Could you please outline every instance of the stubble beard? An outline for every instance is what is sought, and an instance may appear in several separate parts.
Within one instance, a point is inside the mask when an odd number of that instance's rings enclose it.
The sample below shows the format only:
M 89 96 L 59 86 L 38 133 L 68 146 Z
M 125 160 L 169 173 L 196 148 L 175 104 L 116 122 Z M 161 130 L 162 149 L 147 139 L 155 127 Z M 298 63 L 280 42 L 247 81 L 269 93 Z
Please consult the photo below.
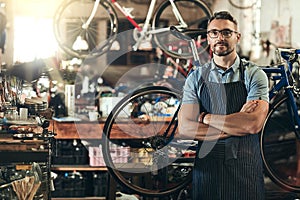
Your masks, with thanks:
M 217 55 L 218 56 L 226 56 L 230 54 L 234 51 L 234 48 L 229 48 L 229 45 L 226 43 L 222 43 L 222 45 L 226 46 L 226 50 L 218 50 L 217 47 L 218 49 L 217 45 L 220 43 L 218 43 L 214 45 L 213 50 L 213 54 Z

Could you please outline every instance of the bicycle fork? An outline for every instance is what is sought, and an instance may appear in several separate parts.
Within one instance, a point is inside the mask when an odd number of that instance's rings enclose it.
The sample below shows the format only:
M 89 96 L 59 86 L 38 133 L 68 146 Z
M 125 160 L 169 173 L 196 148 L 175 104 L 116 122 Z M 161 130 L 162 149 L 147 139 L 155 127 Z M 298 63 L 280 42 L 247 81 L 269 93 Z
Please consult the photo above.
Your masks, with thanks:
M 156 4 L 156 1 L 158 0 L 152 0 L 150 4 L 150 6 L 142 29 L 141 28 L 138 24 L 135 25 L 133 24 L 138 30 L 139 31 L 141 36 L 140 36 L 135 44 L 134 46 L 133 44 L 133 50 L 136 51 L 137 51 L 142 41 L 146 36 L 146 34 L 148 30 L 148 28 L 150 24 L 151 17 L 153 16 L 154 8 Z
M 171 29 L 169 27 L 167 28 L 161 28 L 157 30 L 155 26 L 153 29 L 153 30 L 148 31 L 148 29 L 150 25 L 150 21 L 153 15 L 154 10 L 157 0 L 152 0 L 150 4 L 150 5 L 142 30 L 139 25 L 132 24 L 139 30 L 141 36 L 138 39 L 136 43 L 133 47 L 134 52 L 135 51 L 138 50 L 139 47 L 141 43 L 145 38 L 148 35 L 146 34 L 151 35 L 166 32 L 167 32 Z M 180 28 L 187 28 L 187 25 L 181 15 L 175 3 L 174 4 L 174 0 L 169 0 L 170 4 L 171 4 L 172 10 L 176 19 L 177 19 L 179 25 L 175 27 Z
M 82 26 L 83 29 L 87 29 L 89 26 L 89 25 L 94 17 L 96 13 L 98 6 L 100 2 L 100 0 L 95 0 L 95 1 L 91 14 L 88 19 Z

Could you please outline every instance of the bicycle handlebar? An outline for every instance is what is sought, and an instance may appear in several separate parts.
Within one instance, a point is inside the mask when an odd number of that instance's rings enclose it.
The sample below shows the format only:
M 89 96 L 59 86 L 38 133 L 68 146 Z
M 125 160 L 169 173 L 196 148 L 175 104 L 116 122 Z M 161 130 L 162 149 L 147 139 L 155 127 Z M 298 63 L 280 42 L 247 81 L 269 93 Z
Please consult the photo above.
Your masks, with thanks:
M 296 62 L 298 59 L 298 54 L 300 54 L 300 49 L 288 49 L 278 48 L 279 52 L 280 52 L 280 56 L 285 60 L 292 63 Z
M 171 26 L 170 29 L 171 34 L 178 38 L 186 41 L 189 43 L 194 60 L 194 66 L 198 67 L 199 65 L 200 67 L 200 61 L 199 56 L 198 54 L 195 40 L 193 38 L 197 37 L 202 34 L 205 34 L 206 36 L 206 30 L 204 29 L 186 29 L 180 30 L 175 27 L 176 26 Z
M 194 38 L 200 35 L 202 36 L 206 36 L 207 31 L 205 30 L 207 29 L 200 29 L 202 28 L 196 29 L 186 29 L 180 30 L 174 26 L 171 26 L 170 29 L 171 33 L 176 37 L 183 40 L 187 41 L 191 41 Z

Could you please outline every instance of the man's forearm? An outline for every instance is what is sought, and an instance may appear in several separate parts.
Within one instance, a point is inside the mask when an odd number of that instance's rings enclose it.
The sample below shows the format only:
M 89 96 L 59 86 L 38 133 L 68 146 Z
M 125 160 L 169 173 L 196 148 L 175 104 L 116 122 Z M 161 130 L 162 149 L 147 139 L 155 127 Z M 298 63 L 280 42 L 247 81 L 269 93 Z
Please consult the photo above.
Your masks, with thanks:
M 197 121 L 188 120 L 183 123 L 182 122 L 179 126 L 179 134 L 181 135 L 180 137 L 184 138 L 200 140 L 213 140 L 221 138 L 224 138 L 229 137 L 223 131 L 208 125 L 201 123 Z
M 208 114 L 204 116 L 203 123 L 208 124 L 213 127 L 222 130 L 228 134 L 237 136 L 241 136 L 249 134 L 254 134 L 258 133 L 261 129 L 264 121 L 268 112 L 268 102 L 261 100 L 255 100 L 246 102 L 239 112 L 227 115 L 218 115 Z
M 251 127 L 248 126 L 252 126 L 250 122 L 251 121 L 245 113 L 234 113 L 236 114 L 226 115 L 219 115 L 207 114 L 203 120 L 203 123 L 208 124 L 213 127 L 217 129 L 223 130 L 226 133 L 236 136 L 243 136 L 249 134 L 250 132 Z

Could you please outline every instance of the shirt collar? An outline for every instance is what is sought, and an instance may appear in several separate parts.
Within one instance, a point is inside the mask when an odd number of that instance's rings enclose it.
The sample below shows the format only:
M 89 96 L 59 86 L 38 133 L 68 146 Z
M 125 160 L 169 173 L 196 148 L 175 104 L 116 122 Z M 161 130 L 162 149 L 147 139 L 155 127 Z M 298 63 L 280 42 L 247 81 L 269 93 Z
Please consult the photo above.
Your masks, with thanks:
M 236 60 L 235 58 L 235 61 L 232 66 L 225 71 L 221 70 L 223 69 L 218 68 L 214 61 L 214 59 L 212 59 L 211 66 L 211 71 L 215 70 L 220 71 L 222 71 L 224 73 L 231 71 L 233 71 L 235 74 L 239 68 L 241 60 L 237 54 Z

